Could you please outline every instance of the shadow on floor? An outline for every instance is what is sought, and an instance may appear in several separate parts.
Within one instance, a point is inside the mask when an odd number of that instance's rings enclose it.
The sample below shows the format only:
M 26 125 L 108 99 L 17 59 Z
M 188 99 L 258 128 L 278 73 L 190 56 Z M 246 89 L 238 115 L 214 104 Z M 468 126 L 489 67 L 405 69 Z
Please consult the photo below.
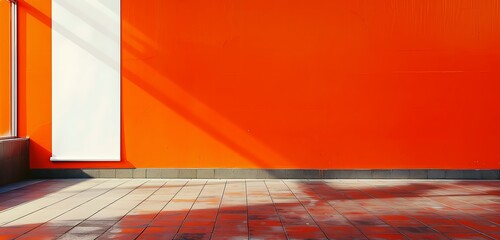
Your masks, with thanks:
M 500 206 L 499 181 L 426 181 L 384 180 L 202 180 L 98 179 L 88 180 L 76 179 L 44 181 L 0 194 L 0 239 L 76 239 L 288 239 L 496 239 L 500 237 Z M 38 202 L 42 205 L 32 204 Z

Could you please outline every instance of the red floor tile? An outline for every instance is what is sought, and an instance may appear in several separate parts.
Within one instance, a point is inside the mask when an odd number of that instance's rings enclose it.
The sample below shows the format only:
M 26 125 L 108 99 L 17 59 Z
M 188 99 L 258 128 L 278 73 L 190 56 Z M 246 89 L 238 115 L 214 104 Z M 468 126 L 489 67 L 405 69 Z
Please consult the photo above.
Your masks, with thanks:
M 387 225 L 382 226 L 378 225 L 380 226 L 357 226 L 359 230 L 360 230 L 365 234 L 393 234 L 398 233 L 398 231 L 392 227 Z
M 0 239 L 53 239 L 60 236 L 64 239 L 77 239 L 82 237 L 106 239 L 294 239 L 500 239 L 500 203 L 500 181 L 469 181 L 339 180 L 314 181 L 302 180 L 181 180 L 154 180 L 149 183 L 145 180 L 126 180 L 135 185 L 127 193 L 93 210 L 93 206 L 106 199 L 90 199 L 87 205 L 74 205 L 60 196 L 60 187 L 86 183 L 81 181 L 52 180 L 37 184 L 38 188 L 28 187 L 11 192 L 0 193 Z M 21 201 L 9 200 L 14 196 L 19 199 L 45 199 L 46 194 L 52 194 L 50 198 L 61 199 L 39 209 Z M 67 212 L 52 213 L 41 209 L 67 209 Z M 111 217 L 99 215 L 100 211 L 107 211 Z M 27 205 L 33 212 L 25 212 L 22 207 Z M 88 185 L 89 192 L 93 192 L 94 183 Z M 73 194 L 84 194 L 87 190 L 83 189 Z M 29 191 L 39 191 L 35 195 Z M 108 180 L 112 182 L 125 180 Z
M 401 240 L 408 239 L 408 238 L 401 234 L 395 233 L 378 233 L 376 234 L 366 234 L 367 237 L 371 240 Z
M 485 240 L 487 239 L 491 240 L 492 239 L 481 234 L 465 233 L 450 233 L 445 235 L 448 237 L 454 240 Z

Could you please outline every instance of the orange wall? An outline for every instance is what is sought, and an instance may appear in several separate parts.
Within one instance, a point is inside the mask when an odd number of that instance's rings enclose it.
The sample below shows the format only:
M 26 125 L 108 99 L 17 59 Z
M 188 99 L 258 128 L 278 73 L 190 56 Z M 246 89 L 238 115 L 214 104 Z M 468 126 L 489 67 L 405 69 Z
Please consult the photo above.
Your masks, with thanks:
M 51 146 L 51 57 L 50 0 L 32 1 L 25 0 L 20 2 L 20 133 L 31 138 L 31 168 L 154 167 L 192 168 L 323 168 L 327 169 L 372 168 L 401 168 L 498 169 L 500 161 L 500 7 L 499 0 L 394 0 L 390 1 L 332 0 L 305 1 L 221 0 L 177 1 L 153 0 L 147 1 L 122 0 L 122 163 L 53 163 L 49 161 Z

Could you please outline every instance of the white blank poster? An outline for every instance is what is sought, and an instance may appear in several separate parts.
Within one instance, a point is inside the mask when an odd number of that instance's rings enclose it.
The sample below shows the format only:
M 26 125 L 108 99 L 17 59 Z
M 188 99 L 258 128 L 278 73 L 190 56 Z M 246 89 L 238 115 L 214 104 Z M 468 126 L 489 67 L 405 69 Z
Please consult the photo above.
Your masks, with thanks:
M 52 0 L 52 156 L 51 161 L 120 161 L 120 0 Z

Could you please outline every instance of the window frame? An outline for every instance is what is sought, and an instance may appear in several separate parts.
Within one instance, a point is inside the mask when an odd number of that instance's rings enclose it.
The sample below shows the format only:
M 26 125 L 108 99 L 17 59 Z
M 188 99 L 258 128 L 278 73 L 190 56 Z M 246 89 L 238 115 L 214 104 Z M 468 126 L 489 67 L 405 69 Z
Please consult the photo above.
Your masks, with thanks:
M 17 0 L 8 0 L 10 3 L 10 12 L 11 10 L 10 19 L 10 35 L 11 39 L 10 44 L 10 62 L 11 90 L 11 97 L 10 101 L 11 105 L 10 134 L 9 136 L 0 136 L 0 139 L 18 138 L 18 50 L 18 39 L 17 41 L 18 33 L 18 16 L 17 14 L 18 4 Z
M 11 137 L 18 137 L 18 38 L 18 5 L 17 0 L 11 0 L 11 79 L 11 92 L 12 90 L 11 97 Z

